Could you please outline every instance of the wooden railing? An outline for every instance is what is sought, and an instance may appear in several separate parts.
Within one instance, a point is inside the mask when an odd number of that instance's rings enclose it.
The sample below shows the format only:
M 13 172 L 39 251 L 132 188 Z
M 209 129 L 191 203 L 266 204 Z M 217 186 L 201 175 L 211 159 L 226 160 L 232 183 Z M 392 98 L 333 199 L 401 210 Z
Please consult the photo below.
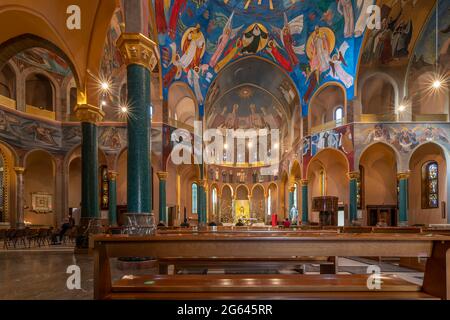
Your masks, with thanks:
M 0 105 L 4 106 L 11 109 L 16 109 L 17 104 L 15 100 L 12 99 L 2 95 L 0 95 Z
M 360 122 L 368 123 L 377 122 L 393 122 L 397 121 L 397 117 L 396 114 L 361 114 L 360 118 Z
M 39 108 L 34 106 L 28 105 L 26 105 L 26 112 L 31 114 L 47 118 L 52 120 L 56 120 L 56 114 L 55 112 Z
M 412 120 L 418 122 L 447 122 L 448 120 L 448 115 L 446 114 L 413 114 L 412 116 Z

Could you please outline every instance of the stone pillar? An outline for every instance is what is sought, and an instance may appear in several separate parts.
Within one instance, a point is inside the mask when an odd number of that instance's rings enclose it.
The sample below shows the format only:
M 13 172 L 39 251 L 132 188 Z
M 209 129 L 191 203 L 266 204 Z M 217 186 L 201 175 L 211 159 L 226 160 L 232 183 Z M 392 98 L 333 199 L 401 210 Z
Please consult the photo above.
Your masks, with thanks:
M 357 184 L 360 177 L 360 173 L 358 172 L 350 172 L 348 173 L 349 183 L 349 223 L 352 224 L 357 220 L 357 212 L 358 208 L 357 201 L 357 192 L 358 194 Z
M 77 118 L 81 121 L 82 131 L 82 197 L 81 220 L 81 225 L 87 225 L 91 219 L 100 219 L 99 200 L 98 145 L 97 128 L 96 123 L 102 120 L 105 114 L 97 107 L 86 104 L 82 104 L 75 107 L 75 111 Z
M 165 224 L 169 221 L 167 221 L 167 217 L 166 190 L 166 184 L 168 173 L 166 172 L 157 172 L 157 175 L 159 179 L 159 223 L 161 223 Z
M 108 176 L 109 174 L 109 222 L 110 226 L 117 226 L 117 172 L 113 171 L 109 171 Z
M 408 224 L 408 180 L 410 175 L 409 171 L 404 173 L 398 173 L 397 178 L 398 176 L 399 184 L 399 220 L 398 225 L 401 226 L 407 226 Z
M 128 144 L 128 165 L 127 198 L 128 212 L 133 213 L 151 213 L 151 178 L 150 174 L 151 148 L 151 126 L 150 109 L 151 103 L 150 80 L 151 72 L 157 64 L 157 59 L 155 53 L 155 43 L 144 35 L 139 33 L 123 33 L 117 41 L 117 46 L 120 50 L 124 58 L 127 65 L 128 102 L 129 108 L 127 120 Z
M 16 172 L 17 178 L 17 184 L 16 205 L 16 227 L 20 229 L 24 228 L 25 227 L 24 220 L 24 174 L 25 168 L 21 167 L 14 167 L 14 171 Z
M 309 217 L 308 208 L 308 202 L 309 204 L 308 197 L 308 180 L 304 179 L 302 181 L 301 179 L 302 193 L 302 222 L 303 224 L 308 223 L 308 215 Z

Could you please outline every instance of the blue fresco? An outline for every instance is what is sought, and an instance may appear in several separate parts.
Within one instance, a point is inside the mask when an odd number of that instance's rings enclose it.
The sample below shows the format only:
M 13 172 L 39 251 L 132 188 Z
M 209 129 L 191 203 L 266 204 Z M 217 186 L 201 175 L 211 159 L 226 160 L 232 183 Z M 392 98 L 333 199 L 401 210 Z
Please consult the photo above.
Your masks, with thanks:
M 307 115 L 307 106 L 315 91 L 323 84 L 330 81 L 338 81 L 346 87 L 348 100 L 354 97 L 354 82 L 361 45 L 367 19 L 366 9 L 374 0 L 253 0 L 249 1 L 235 0 L 153 0 L 162 61 L 164 92 L 166 96 L 171 83 L 175 81 L 185 81 L 190 85 L 200 104 L 204 103 L 209 87 L 219 72 L 231 62 L 245 56 L 254 55 L 269 59 L 287 71 L 297 87 L 301 99 L 303 115 Z

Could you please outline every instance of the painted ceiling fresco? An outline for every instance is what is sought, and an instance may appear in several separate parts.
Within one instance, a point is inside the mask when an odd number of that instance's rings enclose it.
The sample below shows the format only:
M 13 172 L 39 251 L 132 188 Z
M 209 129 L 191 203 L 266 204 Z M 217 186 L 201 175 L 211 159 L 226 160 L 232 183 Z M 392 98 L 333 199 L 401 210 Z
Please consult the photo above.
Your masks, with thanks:
M 288 73 L 300 92 L 303 114 L 307 113 L 307 105 L 315 90 L 322 84 L 328 81 L 339 81 L 346 87 L 349 99 L 353 97 L 354 78 L 359 51 L 364 33 L 367 7 L 372 4 L 373 0 L 263 0 L 259 1 L 225 0 L 153 0 L 163 68 L 163 82 L 166 94 L 171 83 L 178 80 L 185 81 L 190 84 L 200 104 L 204 103 L 207 92 L 216 75 L 229 63 L 246 56 L 257 55 L 273 61 Z
M 43 48 L 33 48 L 21 52 L 17 54 L 14 58 L 19 65 L 24 69 L 31 66 L 36 67 L 45 71 L 59 76 L 66 77 L 71 75 L 71 71 L 70 67 L 65 60 L 60 57 L 56 54 L 50 51 Z
M 436 10 L 433 10 L 433 15 L 431 16 L 418 41 L 411 61 L 411 71 L 419 70 L 424 66 L 434 66 L 436 62 Z M 438 60 L 442 68 L 446 70 L 450 70 L 450 1 L 446 0 L 441 0 L 439 3 L 439 14 L 437 22 L 438 30 Z
M 377 67 L 381 65 L 392 66 L 407 66 L 411 54 L 414 50 L 418 38 L 422 31 L 422 27 L 429 17 L 435 3 L 434 1 L 424 0 L 380 0 L 376 2 L 381 7 L 381 29 L 368 30 L 365 40 L 361 63 L 364 65 Z

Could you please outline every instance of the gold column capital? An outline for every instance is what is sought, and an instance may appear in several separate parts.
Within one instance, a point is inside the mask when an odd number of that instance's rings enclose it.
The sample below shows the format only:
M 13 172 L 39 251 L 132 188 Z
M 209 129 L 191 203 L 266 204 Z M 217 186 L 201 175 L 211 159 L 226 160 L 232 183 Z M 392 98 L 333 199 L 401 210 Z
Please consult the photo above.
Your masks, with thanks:
M 301 179 L 300 181 L 302 186 L 308 186 L 309 181 L 307 180 L 309 179 Z
M 291 186 L 289 189 L 290 192 L 294 192 L 295 190 L 295 186 Z
M 157 66 L 158 62 L 158 56 L 156 52 L 156 43 L 147 37 L 140 33 L 122 33 L 118 40 L 117 39 L 116 45 L 119 49 L 127 65 L 134 64 L 140 65 L 146 68 L 151 72 Z
M 168 172 L 160 171 L 156 173 L 158 174 L 157 175 L 159 179 L 163 181 L 167 180 L 168 174 Z
M 400 180 L 406 180 L 410 177 L 410 173 L 408 170 L 407 172 L 403 172 L 397 173 L 397 178 Z
M 23 167 L 15 167 L 13 168 L 16 173 L 19 174 L 23 174 L 25 172 L 25 168 Z
M 92 105 L 86 104 L 80 104 L 76 106 L 75 105 L 74 111 L 79 121 L 84 122 L 94 123 L 102 121 L 105 115 L 105 113 L 99 108 Z
M 360 179 L 360 172 L 358 171 L 352 171 L 354 172 L 349 172 L 347 175 L 350 181 L 351 180 L 356 180 Z
M 109 171 L 108 174 L 109 179 L 113 181 L 116 181 L 118 173 L 115 171 Z

